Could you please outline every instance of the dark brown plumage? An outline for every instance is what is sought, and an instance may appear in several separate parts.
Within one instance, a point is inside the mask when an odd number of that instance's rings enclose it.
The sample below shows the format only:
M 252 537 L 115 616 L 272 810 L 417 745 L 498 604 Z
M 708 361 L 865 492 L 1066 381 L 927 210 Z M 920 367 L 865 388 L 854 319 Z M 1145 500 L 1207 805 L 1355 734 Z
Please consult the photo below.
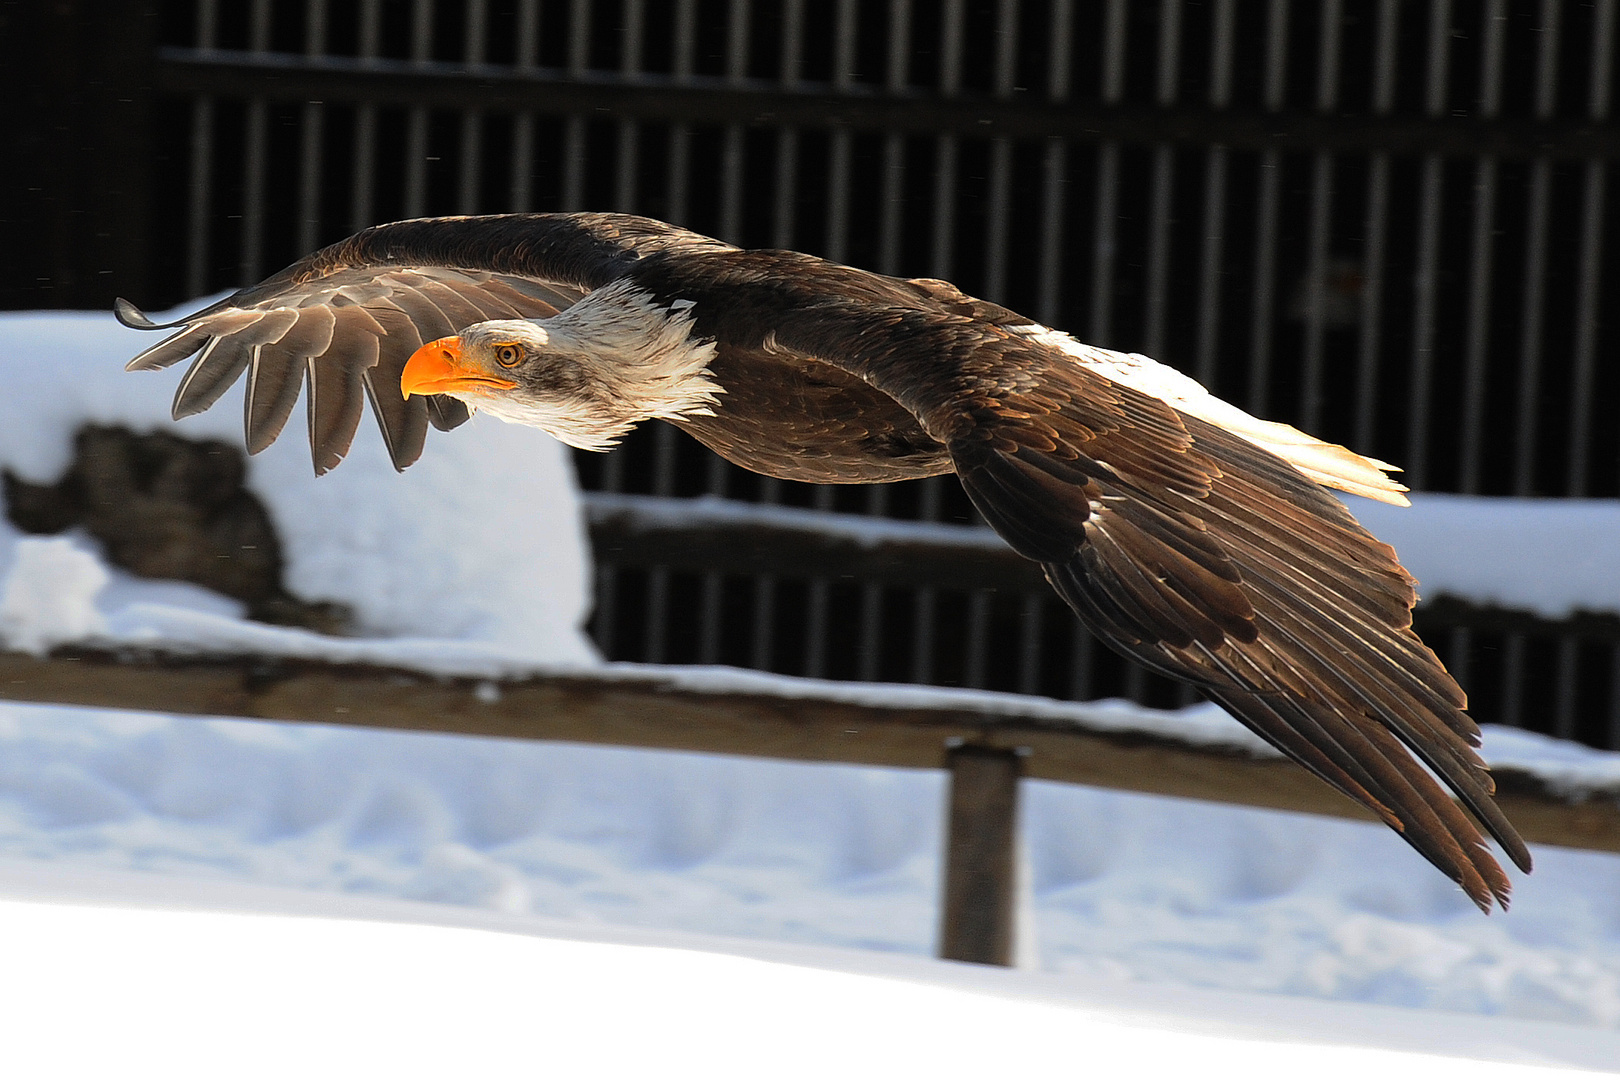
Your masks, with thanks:
M 545 353 L 590 302 L 518 350 L 525 357 L 502 384 L 514 389 L 449 396 L 401 398 L 401 372 L 422 345 L 492 320 L 550 318 L 611 285 L 661 325 L 690 319 L 689 344 L 722 392 L 671 416 L 694 436 L 737 465 L 786 479 L 818 482 L 884 481 L 956 472 L 978 510 L 1018 553 L 1043 565 L 1047 577 L 1091 632 L 1148 667 L 1192 683 L 1289 756 L 1374 812 L 1488 910 L 1510 887 L 1475 824 L 1424 768 L 1427 764 L 1523 870 L 1531 857 L 1493 801 L 1464 694 L 1410 628 L 1415 585 L 1390 550 L 1359 527 L 1320 482 L 1398 500 L 1374 462 L 1251 419 L 1144 359 L 1087 349 L 945 282 L 888 278 L 791 252 L 743 250 L 643 217 L 617 215 L 502 215 L 377 226 L 175 325 L 175 335 L 130 362 L 133 368 L 161 368 L 201 352 L 176 393 L 175 416 L 191 415 L 216 401 L 244 371 L 250 376 L 245 422 L 250 450 L 262 449 L 280 433 L 302 384 L 308 383 L 311 444 L 318 472 L 346 453 L 368 396 L 397 468 L 420 455 L 429 424 L 448 429 L 466 418 L 467 404 L 500 405 L 500 395 L 542 406 L 562 356 Z M 589 402 L 591 379 L 616 376 L 613 357 L 585 357 L 568 374 Z M 127 325 L 153 326 L 127 303 L 118 312 Z

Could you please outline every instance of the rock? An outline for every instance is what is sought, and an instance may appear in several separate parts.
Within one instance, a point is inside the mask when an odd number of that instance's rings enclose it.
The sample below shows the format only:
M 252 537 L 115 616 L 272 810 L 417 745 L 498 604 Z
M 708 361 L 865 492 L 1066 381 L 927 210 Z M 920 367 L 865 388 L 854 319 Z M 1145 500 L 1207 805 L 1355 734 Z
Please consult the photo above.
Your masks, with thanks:
M 162 432 L 139 434 L 119 426 L 86 425 L 76 434 L 74 462 L 56 485 L 34 485 L 6 471 L 3 477 L 7 516 L 16 527 L 27 533 L 50 534 L 81 526 L 103 546 L 108 561 L 141 577 L 185 580 L 245 602 L 252 619 L 334 633 L 344 631 L 352 617 L 342 605 L 298 599 L 284 589 L 282 547 L 264 505 L 244 487 L 245 464 L 241 451 L 220 441 L 188 439 Z

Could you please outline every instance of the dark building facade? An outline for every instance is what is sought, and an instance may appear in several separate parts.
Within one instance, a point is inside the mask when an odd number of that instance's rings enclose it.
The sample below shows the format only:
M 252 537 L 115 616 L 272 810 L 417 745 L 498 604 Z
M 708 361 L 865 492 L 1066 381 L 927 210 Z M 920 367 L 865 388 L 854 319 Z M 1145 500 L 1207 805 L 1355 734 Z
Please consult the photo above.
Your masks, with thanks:
M 311 249 L 375 222 L 425 214 L 602 208 L 651 214 L 748 246 L 792 247 L 889 273 L 941 277 L 1098 344 L 1155 355 L 1251 410 L 1402 465 L 1414 489 L 1495 495 L 1620 496 L 1620 379 L 1616 273 L 1615 0 L 1322 0 L 355 0 L 168 0 L 156 4 L 0 5 L 0 40 L 27 85 L 5 235 L 0 304 L 99 307 L 123 293 L 150 310 L 258 279 Z M 616 659 L 728 663 L 837 678 L 933 682 L 1086 697 L 1120 694 L 1167 706 L 1185 694 L 1096 648 L 1047 594 L 938 586 L 897 588 L 850 579 L 619 567 L 601 552 L 597 639 Z M 1418 624 L 1469 690 L 1478 716 L 1612 745 L 1620 728 L 1620 620 L 1595 617 L 1562 624 L 1436 604 Z M 971 509 L 952 479 L 843 490 L 769 481 L 735 469 L 661 424 L 605 456 L 580 456 L 587 490 L 738 499 L 918 520 L 971 522 Z

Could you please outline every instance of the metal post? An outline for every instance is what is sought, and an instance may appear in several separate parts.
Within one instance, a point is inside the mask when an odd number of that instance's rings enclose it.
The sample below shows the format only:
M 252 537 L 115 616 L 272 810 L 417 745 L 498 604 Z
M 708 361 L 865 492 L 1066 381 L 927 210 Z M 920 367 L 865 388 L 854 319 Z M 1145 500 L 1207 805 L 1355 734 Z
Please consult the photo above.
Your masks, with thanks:
M 950 774 L 943 912 L 939 951 L 940 958 L 1011 967 L 1013 961 L 1016 900 L 1016 852 L 1018 788 L 1023 758 L 1014 750 L 963 744 L 948 751 L 946 765 Z

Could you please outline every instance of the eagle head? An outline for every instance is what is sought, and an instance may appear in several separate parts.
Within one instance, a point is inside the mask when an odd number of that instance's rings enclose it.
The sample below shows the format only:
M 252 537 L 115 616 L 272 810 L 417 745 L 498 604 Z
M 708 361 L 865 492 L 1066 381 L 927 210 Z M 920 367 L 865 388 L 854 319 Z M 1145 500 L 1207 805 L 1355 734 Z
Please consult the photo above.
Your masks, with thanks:
M 714 343 L 691 335 L 691 319 L 684 309 L 664 307 L 619 290 L 600 290 L 552 318 L 497 320 L 470 325 L 458 335 L 427 342 L 411 356 L 400 376 L 403 396 L 445 394 L 506 421 L 539 427 L 566 444 L 588 450 L 606 450 L 641 420 L 709 413 L 721 389 L 706 369 L 715 352 Z

